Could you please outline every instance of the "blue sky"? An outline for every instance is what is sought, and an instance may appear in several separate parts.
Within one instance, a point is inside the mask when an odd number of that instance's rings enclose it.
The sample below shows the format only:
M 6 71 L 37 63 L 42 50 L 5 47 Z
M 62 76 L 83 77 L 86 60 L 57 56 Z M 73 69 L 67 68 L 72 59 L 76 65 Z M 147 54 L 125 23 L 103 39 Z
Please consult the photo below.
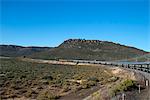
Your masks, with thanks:
M 118 43 L 136 47 L 150 52 L 150 40 L 149 17 L 149 0 L 0 0 L 1 7 L 1 11 L 0 18 L 1 18 L 0 25 L 1 29 L 0 38 L 0 44 L 13 44 L 27 46 L 57 46 L 65 40 L 71 38 L 91 39 L 98 40 L 103 40 L 116 42 Z

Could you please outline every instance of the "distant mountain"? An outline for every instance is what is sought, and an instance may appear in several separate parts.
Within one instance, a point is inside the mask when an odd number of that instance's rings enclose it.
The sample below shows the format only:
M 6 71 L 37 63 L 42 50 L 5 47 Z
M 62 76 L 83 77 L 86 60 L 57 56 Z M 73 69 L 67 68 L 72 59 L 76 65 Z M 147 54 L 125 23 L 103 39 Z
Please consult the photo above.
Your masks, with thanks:
M 51 48 L 47 47 L 26 47 L 14 45 L 0 45 L 0 56 L 13 57 L 27 56 L 32 54 L 35 53 L 36 53 L 48 50 Z
M 93 40 L 75 39 L 70 39 L 65 41 L 57 47 L 48 50 L 42 51 L 44 52 L 35 53 L 29 56 L 29 57 L 33 58 L 48 59 L 79 59 L 96 60 L 105 60 L 109 61 L 114 60 L 119 60 L 133 58 L 149 53 L 144 51 L 133 47 L 122 45 L 116 43 L 105 41 Z

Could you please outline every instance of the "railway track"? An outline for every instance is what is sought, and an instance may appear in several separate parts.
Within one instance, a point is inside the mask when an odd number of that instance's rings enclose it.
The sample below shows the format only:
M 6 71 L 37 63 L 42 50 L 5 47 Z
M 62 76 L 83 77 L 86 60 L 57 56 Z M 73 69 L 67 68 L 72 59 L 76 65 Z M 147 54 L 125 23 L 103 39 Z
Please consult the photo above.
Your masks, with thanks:
M 81 60 L 67 60 L 65 61 L 73 62 L 79 64 L 79 63 L 83 63 L 88 64 L 86 63 L 91 64 L 98 64 L 105 65 L 114 66 L 126 68 L 137 70 L 148 73 L 150 73 L 150 62 L 118 62 L 104 61 L 98 61 L 94 60 L 96 61 Z

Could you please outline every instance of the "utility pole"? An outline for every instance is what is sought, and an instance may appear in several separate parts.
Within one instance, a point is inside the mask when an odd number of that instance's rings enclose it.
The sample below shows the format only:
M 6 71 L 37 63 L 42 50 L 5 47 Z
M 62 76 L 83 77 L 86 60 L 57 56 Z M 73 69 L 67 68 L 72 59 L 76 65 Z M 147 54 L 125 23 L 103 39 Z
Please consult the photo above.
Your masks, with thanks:
M 139 94 L 141 92 L 141 88 L 140 84 L 138 85 L 139 89 Z
M 122 100 L 125 100 L 125 93 L 122 93 Z
M 148 88 L 149 84 L 149 82 L 150 81 L 146 80 L 145 84 Z

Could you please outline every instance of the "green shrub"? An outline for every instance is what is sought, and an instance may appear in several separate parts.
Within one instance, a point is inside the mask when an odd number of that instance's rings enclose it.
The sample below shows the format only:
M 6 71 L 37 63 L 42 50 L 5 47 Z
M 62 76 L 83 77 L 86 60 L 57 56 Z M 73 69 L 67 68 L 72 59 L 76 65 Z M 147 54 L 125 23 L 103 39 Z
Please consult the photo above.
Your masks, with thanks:
M 112 78 L 108 79 L 108 82 L 114 82 L 118 80 L 120 78 L 118 77 L 110 77 Z
M 30 89 L 26 92 L 25 96 L 29 98 L 30 97 L 32 96 L 32 90 Z
M 96 81 L 88 81 L 87 84 L 89 87 L 94 86 L 96 85 Z
M 90 87 L 86 84 L 83 84 L 82 87 L 82 89 L 86 89 Z
M 81 84 L 83 89 L 90 88 L 91 86 L 95 86 L 96 85 L 96 81 L 83 81 L 85 82 L 81 82 L 83 83 Z
M 42 79 L 49 80 L 53 80 L 53 77 L 49 75 L 42 77 Z
M 69 86 L 64 86 L 62 91 L 65 92 L 67 92 L 72 89 L 69 88 Z
M 128 79 L 126 80 L 125 80 L 119 84 L 114 87 L 116 88 L 113 89 L 111 94 L 114 95 L 115 95 L 119 92 L 126 91 L 131 88 L 135 86 L 135 82 L 132 80 Z
M 98 78 L 94 77 L 90 77 L 89 79 L 88 77 L 88 81 L 92 81 L 99 82 Z
M 38 95 L 37 100 L 54 100 L 59 98 L 61 96 L 54 94 L 56 93 L 53 93 L 49 91 L 46 91 Z

